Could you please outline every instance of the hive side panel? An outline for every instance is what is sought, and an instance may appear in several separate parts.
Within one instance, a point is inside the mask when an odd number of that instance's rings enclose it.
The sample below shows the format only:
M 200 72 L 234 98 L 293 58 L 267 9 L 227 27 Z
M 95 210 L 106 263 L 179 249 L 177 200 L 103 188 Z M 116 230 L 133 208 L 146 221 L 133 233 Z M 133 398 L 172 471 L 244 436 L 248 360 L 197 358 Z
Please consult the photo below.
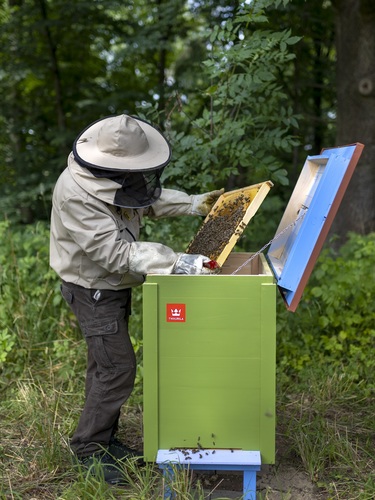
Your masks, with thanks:
M 159 443 L 159 416 L 158 403 L 159 385 L 158 366 L 159 362 L 158 355 L 158 283 L 144 283 L 143 288 L 143 359 L 144 374 L 143 378 L 144 382 L 143 391 L 144 406 L 143 411 L 144 449 L 145 461 L 155 461 Z
M 275 460 L 275 438 L 276 416 L 276 312 L 276 284 L 264 283 L 261 288 L 261 381 L 260 408 L 260 438 L 262 459 L 262 463 L 274 464 Z

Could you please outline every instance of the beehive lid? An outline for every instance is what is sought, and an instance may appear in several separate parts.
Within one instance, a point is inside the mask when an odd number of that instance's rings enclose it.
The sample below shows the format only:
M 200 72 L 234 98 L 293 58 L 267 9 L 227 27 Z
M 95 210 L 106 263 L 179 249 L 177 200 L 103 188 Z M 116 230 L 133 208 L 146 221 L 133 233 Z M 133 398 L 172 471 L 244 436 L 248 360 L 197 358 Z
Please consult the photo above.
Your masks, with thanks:
M 271 267 L 288 310 L 295 312 L 309 277 L 323 245 L 363 149 L 363 144 L 357 143 L 351 145 L 328 149 L 323 149 L 320 155 L 307 157 L 301 173 L 275 235 L 279 235 L 271 244 L 267 255 L 267 259 Z
M 249 222 L 255 214 L 267 195 L 270 189 L 273 185 L 270 180 L 260 183 L 239 189 L 227 192 L 221 195 L 203 222 L 196 235 L 188 246 L 187 253 L 196 254 L 202 254 L 217 262 L 221 266 L 222 266 Z

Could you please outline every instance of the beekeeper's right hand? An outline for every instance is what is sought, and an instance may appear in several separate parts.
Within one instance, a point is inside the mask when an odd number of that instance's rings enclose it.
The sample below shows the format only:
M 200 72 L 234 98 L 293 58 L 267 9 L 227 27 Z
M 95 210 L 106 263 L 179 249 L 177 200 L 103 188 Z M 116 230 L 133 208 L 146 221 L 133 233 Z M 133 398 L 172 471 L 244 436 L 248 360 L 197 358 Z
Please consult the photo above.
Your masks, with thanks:
M 209 268 L 204 267 L 204 263 L 210 262 L 210 259 L 208 257 L 198 254 L 188 254 L 182 253 L 178 258 L 174 267 L 172 274 L 187 274 L 191 275 L 204 274 L 210 274 L 211 272 Z
M 207 257 L 196 254 L 176 253 L 170 248 L 162 244 L 153 242 L 134 242 L 129 244 L 129 250 L 128 259 L 129 271 L 144 275 L 151 274 L 210 274 L 213 272 L 208 268 L 204 267 L 203 264 L 211 260 Z

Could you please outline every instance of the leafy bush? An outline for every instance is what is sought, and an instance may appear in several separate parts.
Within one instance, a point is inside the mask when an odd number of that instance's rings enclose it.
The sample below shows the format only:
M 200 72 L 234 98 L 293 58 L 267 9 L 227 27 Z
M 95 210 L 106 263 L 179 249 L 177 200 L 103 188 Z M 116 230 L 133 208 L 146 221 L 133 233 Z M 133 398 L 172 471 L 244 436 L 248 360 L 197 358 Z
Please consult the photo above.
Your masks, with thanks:
M 284 306 L 280 304 L 278 315 L 278 364 L 281 371 L 288 374 L 295 374 L 314 364 L 325 363 L 333 369 L 340 367 L 355 380 L 367 379 L 368 387 L 374 386 L 370 379 L 375 371 L 375 360 L 372 354 L 375 346 L 375 311 L 373 305 L 375 290 L 374 270 L 375 266 L 375 233 L 364 236 L 352 233 L 337 255 L 328 248 L 323 251 L 316 265 L 296 314 L 286 312 Z
M 48 265 L 48 230 L 46 225 L 40 224 L 33 226 L 12 227 L 8 221 L 2 221 L 0 225 L 0 236 L 2 243 L 0 253 L 0 286 L 1 294 L 0 317 L 0 368 L 2 376 L 2 383 L 6 383 L 20 376 L 27 370 L 33 367 L 40 367 L 42 358 L 45 362 L 54 350 L 56 339 L 56 331 L 65 327 L 60 322 L 62 318 L 61 311 L 61 302 L 58 279 Z
M 28 377 L 31 371 L 34 378 L 45 377 L 46 372 L 52 372 L 56 383 L 77 384 L 77 373 L 84 374 L 86 361 L 86 347 L 75 318 L 63 300 L 60 293 L 60 279 L 49 266 L 49 229 L 48 224 L 40 222 L 34 225 L 13 226 L 7 221 L 1 221 L 0 226 L 0 236 L 2 243 L 0 250 L 0 364 L 1 386 L 6 386 L 22 377 Z M 140 291 L 134 294 L 132 341 L 137 355 L 141 357 Z M 142 390 L 139 382 L 137 394 Z M 137 379 L 141 380 L 141 369 Z
M 82 353 L 82 342 L 77 333 L 76 324 L 64 305 L 59 291 L 59 279 L 49 267 L 49 231 L 46 224 L 40 223 L 35 225 L 11 227 L 9 221 L 2 221 L 0 225 L 0 237 L 3 243 L 0 252 L 0 286 L 1 294 L 0 317 L 0 372 L 2 376 L 1 383 L 6 385 L 31 371 L 36 375 L 42 375 L 47 370 L 53 370 L 56 377 L 66 380 L 73 376 L 75 364 L 83 364 L 85 357 Z

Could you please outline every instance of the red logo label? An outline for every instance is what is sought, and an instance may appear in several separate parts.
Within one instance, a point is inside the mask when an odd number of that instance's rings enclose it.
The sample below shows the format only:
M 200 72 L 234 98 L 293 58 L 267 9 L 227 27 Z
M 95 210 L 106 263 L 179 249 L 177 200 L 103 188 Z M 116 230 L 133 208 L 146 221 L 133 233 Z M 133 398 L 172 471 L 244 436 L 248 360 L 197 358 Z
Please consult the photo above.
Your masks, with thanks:
M 166 318 L 167 322 L 185 322 L 186 320 L 186 305 L 184 304 L 167 304 L 166 309 Z

